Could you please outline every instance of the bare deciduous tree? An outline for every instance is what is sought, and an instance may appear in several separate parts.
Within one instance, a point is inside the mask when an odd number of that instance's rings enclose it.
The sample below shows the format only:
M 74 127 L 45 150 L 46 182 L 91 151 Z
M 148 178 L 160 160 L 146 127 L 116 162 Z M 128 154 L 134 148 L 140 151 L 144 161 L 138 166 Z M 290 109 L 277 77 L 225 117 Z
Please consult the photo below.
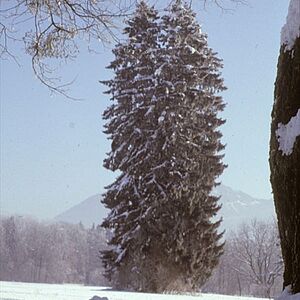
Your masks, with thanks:
M 31 57 L 33 70 L 38 79 L 52 91 L 58 92 L 66 95 L 65 85 L 59 85 L 60 78 L 53 75 L 55 70 L 49 63 L 48 59 L 56 58 L 65 61 L 73 60 L 77 56 L 79 47 L 78 43 L 80 39 L 85 39 L 90 51 L 90 44 L 94 41 L 99 41 L 105 43 L 112 39 L 116 38 L 114 32 L 117 19 L 126 16 L 129 12 L 135 0 L 88 0 L 84 1 L 76 0 L 1 0 L 0 9 L 0 54 L 1 58 L 5 58 L 9 57 L 17 61 L 17 59 L 13 50 L 13 42 L 24 42 L 26 51 Z
M 235 7 L 242 4 L 243 5 L 247 4 L 248 2 L 248 0 L 200 0 L 203 4 L 204 9 L 206 9 L 209 5 L 213 5 L 222 10 L 223 11 L 230 11 L 233 9 L 231 5 L 229 8 L 228 4 L 229 2 L 232 6 L 233 4 Z M 190 0 L 191 5 L 193 1 L 194 0 Z M 194 2 L 196 2 L 195 0 Z
M 105 232 L 99 227 L 96 228 L 86 229 L 79 225 L 63 224 L 48 224 L 35 221 L 31 219 L 19 217 L 11 217 L 9 218 L 3 217 L 0 222 L 0 255 L 1 259 L 0 280 L 57 283 L 67 282 L 91 284 L 105 284 L 106 282 L 102 275 L 103 270 L 99 256 L 99 251 L 105 248 Z
M 277 278 L 281 277 L 283 266 L 280 254 L 279 239 L 277 228 L 275 224 L 270 225 L 266 223 L 254 221 L 249 225 L 243 225 L 238 232 L 234 234 L 230 241 L 232 248 L 231 252 L 236 259 L 237 263 L 234 269 L 243 277 L 256 288 L 260 289 L 263 297 L 270 297 L 272 289 Z
M 282 281 L 281 277 L 283 267 L 279 243 L 278 231 L 275 222 L 260 222 L 254 221 L 250 224 L 246 225 L 241 225 L 236 232 L 230 232 L 227 237 L 224 254 L 221 259 L 220 263 L 204 289 L 207 292 L 212 292 L 221 294 L 240 295 L 250 295 L 258 297 L 269 297 L 278 294 L 281 289 Z

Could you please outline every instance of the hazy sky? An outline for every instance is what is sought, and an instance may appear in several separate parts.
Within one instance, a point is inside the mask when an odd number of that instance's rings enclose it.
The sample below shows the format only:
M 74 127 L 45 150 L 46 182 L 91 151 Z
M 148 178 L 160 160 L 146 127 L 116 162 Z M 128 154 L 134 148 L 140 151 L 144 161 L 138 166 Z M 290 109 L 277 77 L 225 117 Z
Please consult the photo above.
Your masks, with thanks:
M 5 213 L 28 214 L 45 218 L 50 218 L 90 196 L 103 191 L 104 186 L 112 182 L 114 175 L 102 167 L 102 162 L 110 145 L 102 131 L 103 122 L 101 118 L 102 111 L 109 105 L 109 97 L 101 93 L 106 89 L 97 81 L 110 78 L 110 73 L 104 68 L 112 59 L 111 49 L 105 49 L 99 44 L 99 54 L 90 54 L 82 51 L 76 62 L 64 68 L 64 74 L 68 79 L 77 78 L 71 89 L 71 94 L 84 98 L 84 101 L 72 101 L 59 96 L 50 96 L 50 92 L 34 78 L 30 65 L 30 57 L 23 54 L 21 48 L 16 46 L 15 50 L 22 65 L 21 68 L 11 61 L 1 61 L 1 211 Z M 241 6 L 231 13 L 223 13 L 215 7 L 205 11 L 200 9 L 200 5 L 196 7 L 198 18 L 208 36 L 208 43 L 224 61 L 223 76 L 228 89 L 224 94 L 224 99 L 228 104 L 223 115 L 228 121 L 222 128 L 223 141 L 227 144 L 225 162 L 229 165 L 221 179 L 224 184 L 260 198 L 271 198 L 269 179 L 268 158 L 269 125 L 273 99 L 273 91 L 280 40 L 280 30 L 285 21 L 289 0 L 253 0 L 246 6 Z

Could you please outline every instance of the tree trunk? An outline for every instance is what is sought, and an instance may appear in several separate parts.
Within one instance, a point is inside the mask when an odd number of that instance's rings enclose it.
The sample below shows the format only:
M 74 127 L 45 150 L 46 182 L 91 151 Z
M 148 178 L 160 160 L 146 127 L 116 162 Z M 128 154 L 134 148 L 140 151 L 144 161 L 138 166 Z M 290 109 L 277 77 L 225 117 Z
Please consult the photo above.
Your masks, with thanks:
M 278 221 L 282 252 L 285 266 L 284 273 L 284 287 L 292 284 L 292 290 L 294 294 L 300 292 L 300 136 L 296 137 L 291 153 L 281 151 L 283 142 L 279 142 L 278 132 L 277 130 L 280 123 L 285 125 L 290 122 L 291 118 L 296 116 L 300 111 L 300 39 L 298 37 L 292 51 L 284 51 L 284 45 L 281 48 L 278 65 L 278 71 L 275 86 L 275 101 L 273 106 L 271 132 L 270 149 L 270 159 L 271 181 Z M 299 122 L 296 127 L 300 127 Z
M 238 273 L 236 273 L 238 285 L 239 292 L 239 296 L 243 295 L 242 294 L 242 290 L 241 285 L 240 278 Z

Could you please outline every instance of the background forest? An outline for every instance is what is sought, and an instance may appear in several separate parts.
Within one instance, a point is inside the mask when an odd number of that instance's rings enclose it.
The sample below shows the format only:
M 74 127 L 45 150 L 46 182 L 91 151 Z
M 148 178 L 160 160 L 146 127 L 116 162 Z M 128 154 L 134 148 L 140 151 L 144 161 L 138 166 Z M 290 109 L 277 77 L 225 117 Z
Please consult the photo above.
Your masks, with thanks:
M 107 247 L 107 233 L 97 225 L 87 229 L 80 224 L 76 225 L 64 223 L 51 223 L 39 222 L 33 219 L 22 217 L 7 217 L 1 219 L 0 228 L 0 255 L 1 259 L 0 280 L 7 281 L 39 282 L 50 283 L 77 283 L 91 285 L 106 286 L 108 282 L 103 275 L 104 271 L 100 257 L 99 252 Z M 274 222 L 259 222 L 254 220 L 249 224 L 241 225 L 238 229 L 227 234 L 227 240 L 224 253 L 218 266 L 209 280 L 202 289 L 203 292 L 208 292 L 231 295 L 248 295 L 260 297 L 271 297 L 281 292 L 282 280 L 282 262 L 276 226 Z

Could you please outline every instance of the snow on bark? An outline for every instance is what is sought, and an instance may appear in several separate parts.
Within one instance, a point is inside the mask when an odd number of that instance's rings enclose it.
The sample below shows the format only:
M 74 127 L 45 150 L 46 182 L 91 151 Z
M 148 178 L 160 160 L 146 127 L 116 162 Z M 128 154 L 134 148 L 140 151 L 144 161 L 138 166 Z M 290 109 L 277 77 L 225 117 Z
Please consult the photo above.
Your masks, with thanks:
M 281 31 L 281 45 L 285 45 L 285 51 L 291 51 L 294 45 L 296 40 L 300 35 L 300 0 L 291 0 L 290 2 L 288 14 L 286 21 L 286 23 L 283 27 Z
M 293 150 L 294 144 L 298 136 L 300 136 L 300 109 L 299 109 L 296 116 L 292 117 L 289 122 L 285 125 L 281 123 L 278 124 L 278 129 L 276 130 L 276 134 L 279 145 L 279 150 L 281 150 L 283 154 L 284 155 L 288 155 L 292 154 Z

